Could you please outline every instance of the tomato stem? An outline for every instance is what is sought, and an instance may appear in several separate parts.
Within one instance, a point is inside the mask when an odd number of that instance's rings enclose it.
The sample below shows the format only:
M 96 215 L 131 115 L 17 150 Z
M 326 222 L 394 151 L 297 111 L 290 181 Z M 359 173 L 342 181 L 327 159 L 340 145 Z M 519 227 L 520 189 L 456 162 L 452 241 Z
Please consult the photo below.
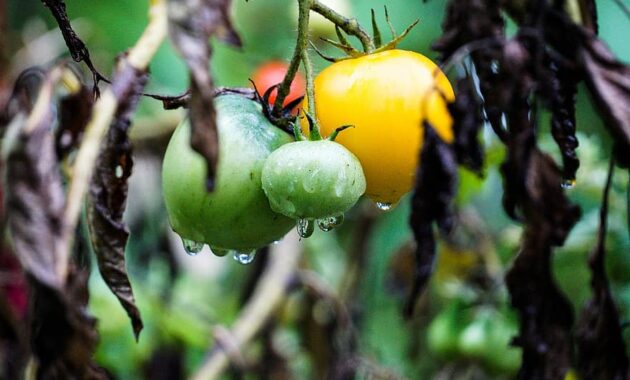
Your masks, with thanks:
M 319 125 L 316 114 L 315 102 L 314 89 L 313 76 L 313 72 L 311 63 L 310 58 L 306 49 L 302 51 L 302 61 L 304 68 L 306 80 L 306 91 L 308 102 L 308 111 L 312 117 L 309 120 L 309 124 L 311 124 L 311 130 L 309 134 L 309 139 L 313 141 L 320 140 L 322 139 Z
M 296 42 L 296 46 L 286 74 L 278 89 L 277 95 L 272 112 L 275 117 L 280 117 L 283 107 L 283 103 L 290 91 L 290 87 L 299 67 L 302 54 L 307 48 L 308 40 L 308 31 L 309 15 L 313 0 L 298 0 L 299 9 L 298 28 L 298 34 Z

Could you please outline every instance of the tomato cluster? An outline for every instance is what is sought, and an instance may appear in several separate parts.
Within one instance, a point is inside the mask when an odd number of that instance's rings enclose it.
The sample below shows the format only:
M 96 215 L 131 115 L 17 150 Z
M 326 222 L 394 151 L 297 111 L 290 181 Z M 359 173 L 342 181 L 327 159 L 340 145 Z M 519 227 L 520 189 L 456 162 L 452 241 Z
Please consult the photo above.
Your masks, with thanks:
M 452 139 L 451 120 L 445 104 L 454 97 L 450 83 L 435 64 L 421 54 L 400 50 L 389 50 L 333 63 L 314 79 L 315 114 L 308 116 L 309 128 L 294 127 L 295 142 L 288 134 L 271 124 L 263 114 L 261 104 L 238 95 L 226 95 L 215 98 L 220 149 L 216 190 L 206 193 L 203 184 L 205 173 L 204 161 L 189 148 L 190 128 L 186 122 L 177 128 L 169 144 L 163 163 L 163 183 L 165 202 L 172 227 L 184 240 L 188 253 L 197 253 L 207 243 L 215 254 L 224 254 L 229 250 L 236 250 L 238 261 L 249 262 L 253 256 L 249 252 L 279 239 L 297 222 L 298 231 L 303 238 L 312 234 L 315 222 L 325 232 L 342 223 L 343 215 L 364 193 L 383 208 L 389 208 L 411 189 L 423 136 L 422 130 L 425 120 L 436 129 L 439 136 L 449 143 Z M 287 69 L 286 64 L 271 62 L 255 73 L 253 81 L 262 92 L 281 82 Z M 298 76 L 285 103 L 290 103 L 301 96 L 304 90 L 304 80 Z M 334 141 L 339 130 L 353 125 L 338 135 L 338 143 Z M 276 97 L 272 95 L 264 101 L 274 102 Z

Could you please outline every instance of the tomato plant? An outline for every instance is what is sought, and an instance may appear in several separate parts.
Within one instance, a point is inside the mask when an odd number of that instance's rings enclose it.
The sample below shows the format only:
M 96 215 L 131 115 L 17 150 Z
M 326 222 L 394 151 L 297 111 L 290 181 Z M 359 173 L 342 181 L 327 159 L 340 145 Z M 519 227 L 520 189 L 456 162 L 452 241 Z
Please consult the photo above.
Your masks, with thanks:
M 323 134 L 330 133 L 341 125 L 354 125 L 354 129 L 349 130 L 339 136 L 338 141 L 356 155 L 362 164 L 367 181 L 366 195 L 386 207 L 399 201 L 400 197 L 411 189 L 423 136 L 423 121 L 428 121 L 443 140 L 450 143 L 453 139 L 452 122 L 445 103 L 454 99 L 454 93 L 447 78 L 432 61 L 419 53 L 394 49 L 336 62 L 321 72 L 314 80 L 316 112 Z
M 288 63 L 281 61 L 274 60 L 265 63 L 258 67 L 252 76 L 252 80 L 261 94 L 266 92 L 269 88 L 282 82 L 288 68 Z M 305 92 L 305 78 L 298 72 L 291 83 L 290 92 L 283 102 L 284 107 L 293 101 L 303 96 Z M 277 89 L 273 89 L 268 99 L 268 100 L 271 105 L 276 101 Z M 297 112 L 297 106 L 293 111 L 295 115 Z
M 261 187 L 261 171 L 265 160 L 274 149 L 292 141 L 290 136 L 269 123 L 263 115 L 259 104 L 240 95 L 226 95 L 215 98 L 220 146 L 216 189 L 211 193 L 206 192 L 204 185 L 205 167 L 203 159 L 189 147 L 190 129 L 188 122 L 182 123 L 171 138 L 163 161 L 163 192 L 171 226 L 188 243 L 188 251 L 200 251 L 200 243 L 206 243 L 217 253 L 232 250 L 246 251 L 261 247 L 281 238 L 295 224 L 292 220 L 272 211 Z

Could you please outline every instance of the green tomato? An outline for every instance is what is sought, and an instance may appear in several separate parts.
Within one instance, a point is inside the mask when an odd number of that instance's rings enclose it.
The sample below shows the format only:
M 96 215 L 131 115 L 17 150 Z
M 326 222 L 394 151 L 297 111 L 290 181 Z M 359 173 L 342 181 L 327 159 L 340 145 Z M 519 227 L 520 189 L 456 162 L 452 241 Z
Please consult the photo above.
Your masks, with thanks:
M 503 314 L 499 314 L 493 321 L 492 328 L 489 333 L 486 354 L 483 359 L 484 364 L 491 372 L 509 375 L 515 375 L 520 367 L 521 363 L 522 349 L 510 345 L 512 338 L 518 334 L 518 329 L 517 324 L 507 318 Z
M 166 207 L 172 228 L 185 240 L 198 243 L 192 247 L 194 252 L 203 242 L 218 252 L 225 250 L 247 251 L 261 247 L 281 238 L 293 227 L 294 221 L 272 211 L 261 187 L 261 173 L 264 162 L 274 149 L 293 141 L 291 136 L 272 125 L 264 116 L 258 103 L 238 95 L 226 95 L 215 98 L 219 144 L 219 157 L 215 190 L 210 193 L 205 190 L 204 183 L 206 172 L 205 162 L 202 157 L 190 148 L 190 126 L 186 120 L 175 131 L 169 143 L 163 162 L 163 190 Z
M 430 352 L 441 358 L 448 359 L 452 359 L 458 355 L 458 338 L 463 326 L 463 322 L 465 318 L 464 311 L 457 300 L 451 303 L 442 311 L 433 318 L 427 330 L 427 346 Z
M 460 353 L 468 358 L 477 359 L 481 359 L 485 357 L 488 352 L 488 347 L 490 331 L 493 327 L 493 312 L 488 310 L 480 310 L 473 320 L 464 328 L 459 337 L 458 346 Z
M 328 140 L 317 141 L 298 141 L 283 146 L 272 153 L 265 163 L 262 173 L 262 187 L 269 200 L 271 207 L 274 211 L 295 219 L 317 219 L 331 217 L 342 214 L 354 205 L 365 191 L 366 182 L 361 165 L 356 157 L 342 145 Z

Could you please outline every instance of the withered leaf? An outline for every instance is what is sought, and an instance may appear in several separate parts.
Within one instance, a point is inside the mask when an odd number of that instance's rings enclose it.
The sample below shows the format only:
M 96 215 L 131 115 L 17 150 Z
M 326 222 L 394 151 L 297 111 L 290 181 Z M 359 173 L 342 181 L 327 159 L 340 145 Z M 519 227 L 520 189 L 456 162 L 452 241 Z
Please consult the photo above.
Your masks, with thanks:
M 415 185 L 412 200 L 412 209 L 409 221 L 416 243 L 412 289 L 408 297 L 404 310 L 404 315 L 408 318 L 412 316 L 417 298 L 424 289 L 431 274 L 436 251 L 436 246 L 433 228 L 434 222 L 444 232 L 448 233 L 452 226 L 452 218 L 451 205 L 455 192 L 457 177 L 457 170 L 455 154 L 451 147 L 439 138 L 432 126 L 425 121 L 424 128 L 424 139 L 419 161 L 421 163 L 416 174 Z
M 561 379 L 569 368 L 572 350 L 571 329 L 573 322 L 573 313 L 571 305 L 555 284 L 551 267 L 551 258 L 554 246 L 562 245 L 569 232 L 580 216 L 580 209 L 568 201 L 561 186 L 562 178 L 560 171 L 552 159 L 537 149 L 534 142 L 533 132 L 530 128 L 513 137 L 508 145 L 508 156 L 501 169 L 504 178 L 506 191 L 505 198 L 509 199 L 505 204 L 518 209 L 525 226 L 521 250 L 505 278 L 513 307 L 519 312 L 521 321 L 520 334 L 515 340 L 515 344 L 523 348 L 523 360 L 518 379 Z
M 5 137 L 3 150 L 6 157 L 5 188 L 7 223 L 13 248 L 28 276 L 31 287 L 32 321 L 31 348 L 39 363 L 37 378 L 103 378 L 91 359 L 97 342 L 94 318 L 88 315 L 85 306 L 87 302 L 87 275 L 72 270 L 67 279 L 62 279 L 57 267 L 64 256 L 61 251 L 65 197 L 55 149 L 52 127 L 54 120 L 54 92 L 60 68 L 56 67 L 48 73 L 41 87 L 36 105 L 27 117 L 24 111 L 18 113 L 13 119 Z
M 578 79 L 577 74 L 567 67 L 560 68 L 557 64 L 552 62 L 551 69 L 553 73 L 552 88 L 551 111 L 552 115 L 551 122 L 551 131 L 554 139 L 559 147 L 563 161 L 563 175 L 564 181 L 571 182 L 575 180 L 576 174 L 580 163 L 576 151 L 578 144 L 576 133 L 575 105 L 576 101 Z
M 229 19 L 229 12 L 230 0 L 168 0 L 169 32 L 172 41 L 176 48 L 185 60 L 190 72 L 190 99 L 189 103 L 191 124 L 191 147 L 203 156 L 207 166 L 206 187 L 210 192 L 214 187 L 214 179 L 218 156 L 218 134 L 216 128 L 216 114 L 213 103 L 213 81 L 209 71 L 209 63 L 211 52 L 209 38 L 214 36 L 235 46 L 240 46 L 241 42 L 239 36 L 234 30 Z
M 134 333 L 137 339 L 143 325 L 139 311 L 135 303 L 132 288 L 125 267 L 125 248 L 129 234 L 128 228 L 123 221 L 123 214 L 125 209 L 128 189 L 128 179 L 131 174 L 132 166 L 131 143 L 128 136 L 130 121 L 148 77 L 146 73 L 136 70 L 123 57 L 113 80 L 112 89 L 118 101 L 115 117 L 109 129 L 90 184 L 87 213 L 91 240 L 97 259 L 99 269 L 106 283 L 121 303 L 131 320 Z
M 627 379 L 630 375 L 628 371 L 630 366 L 620 322 L 619 313 L 611 293 L 605 268 L 604 262 L 606 250 L 605 248 L 606 222 L 608 211 L 608 196 L 611 186 L 614 163 L 612 159 L 609 171 L 600 212 L 600 224 L 597 241 L 589 260 L 592 273 L 591 286 L 593 291 L 593 295 L 584 308 L 577 329 L 576 335 L 578 359 L 578 368 L 583 378 L 598 380 L 611 379 L 620 380 Z
M 608 128 L 618 146 L 618 152 L 630 152 L 630 67 L 618 61 L 605 44 L 594 36 L 585 40 L 584 45 L 580 52 L 583 68 L 586 72 L 585 81 L 600 114 L 604 118 L 606 128 Z M 621 161 L 617 163 L 626 167 L 630 167 L 630 158 L 628 154 L 620 154 L 617 158 Z
M 484 125 L 482 117 L 482 105 L 478 99 L 471 78 L 461 78 L 456 85 L 456 90 L 457 96 L 454 102 L 449 104 L 448 108 L 453 120 L 453 128 L 455 137 L 454 146 L 457 162 L 465 166 L 479 175 L 482 175 L 484 152 L 479 139 L 479 135 Z
M 56 134 L 56 150 L 58 159 L 61 160 L 73 149 L 80 140 L 84 130 L 92 114 L 93 99 L 87 87 L 82 86 L 78 92 L 70 94 L 60 99 L 59 106 L 59 129 Z

